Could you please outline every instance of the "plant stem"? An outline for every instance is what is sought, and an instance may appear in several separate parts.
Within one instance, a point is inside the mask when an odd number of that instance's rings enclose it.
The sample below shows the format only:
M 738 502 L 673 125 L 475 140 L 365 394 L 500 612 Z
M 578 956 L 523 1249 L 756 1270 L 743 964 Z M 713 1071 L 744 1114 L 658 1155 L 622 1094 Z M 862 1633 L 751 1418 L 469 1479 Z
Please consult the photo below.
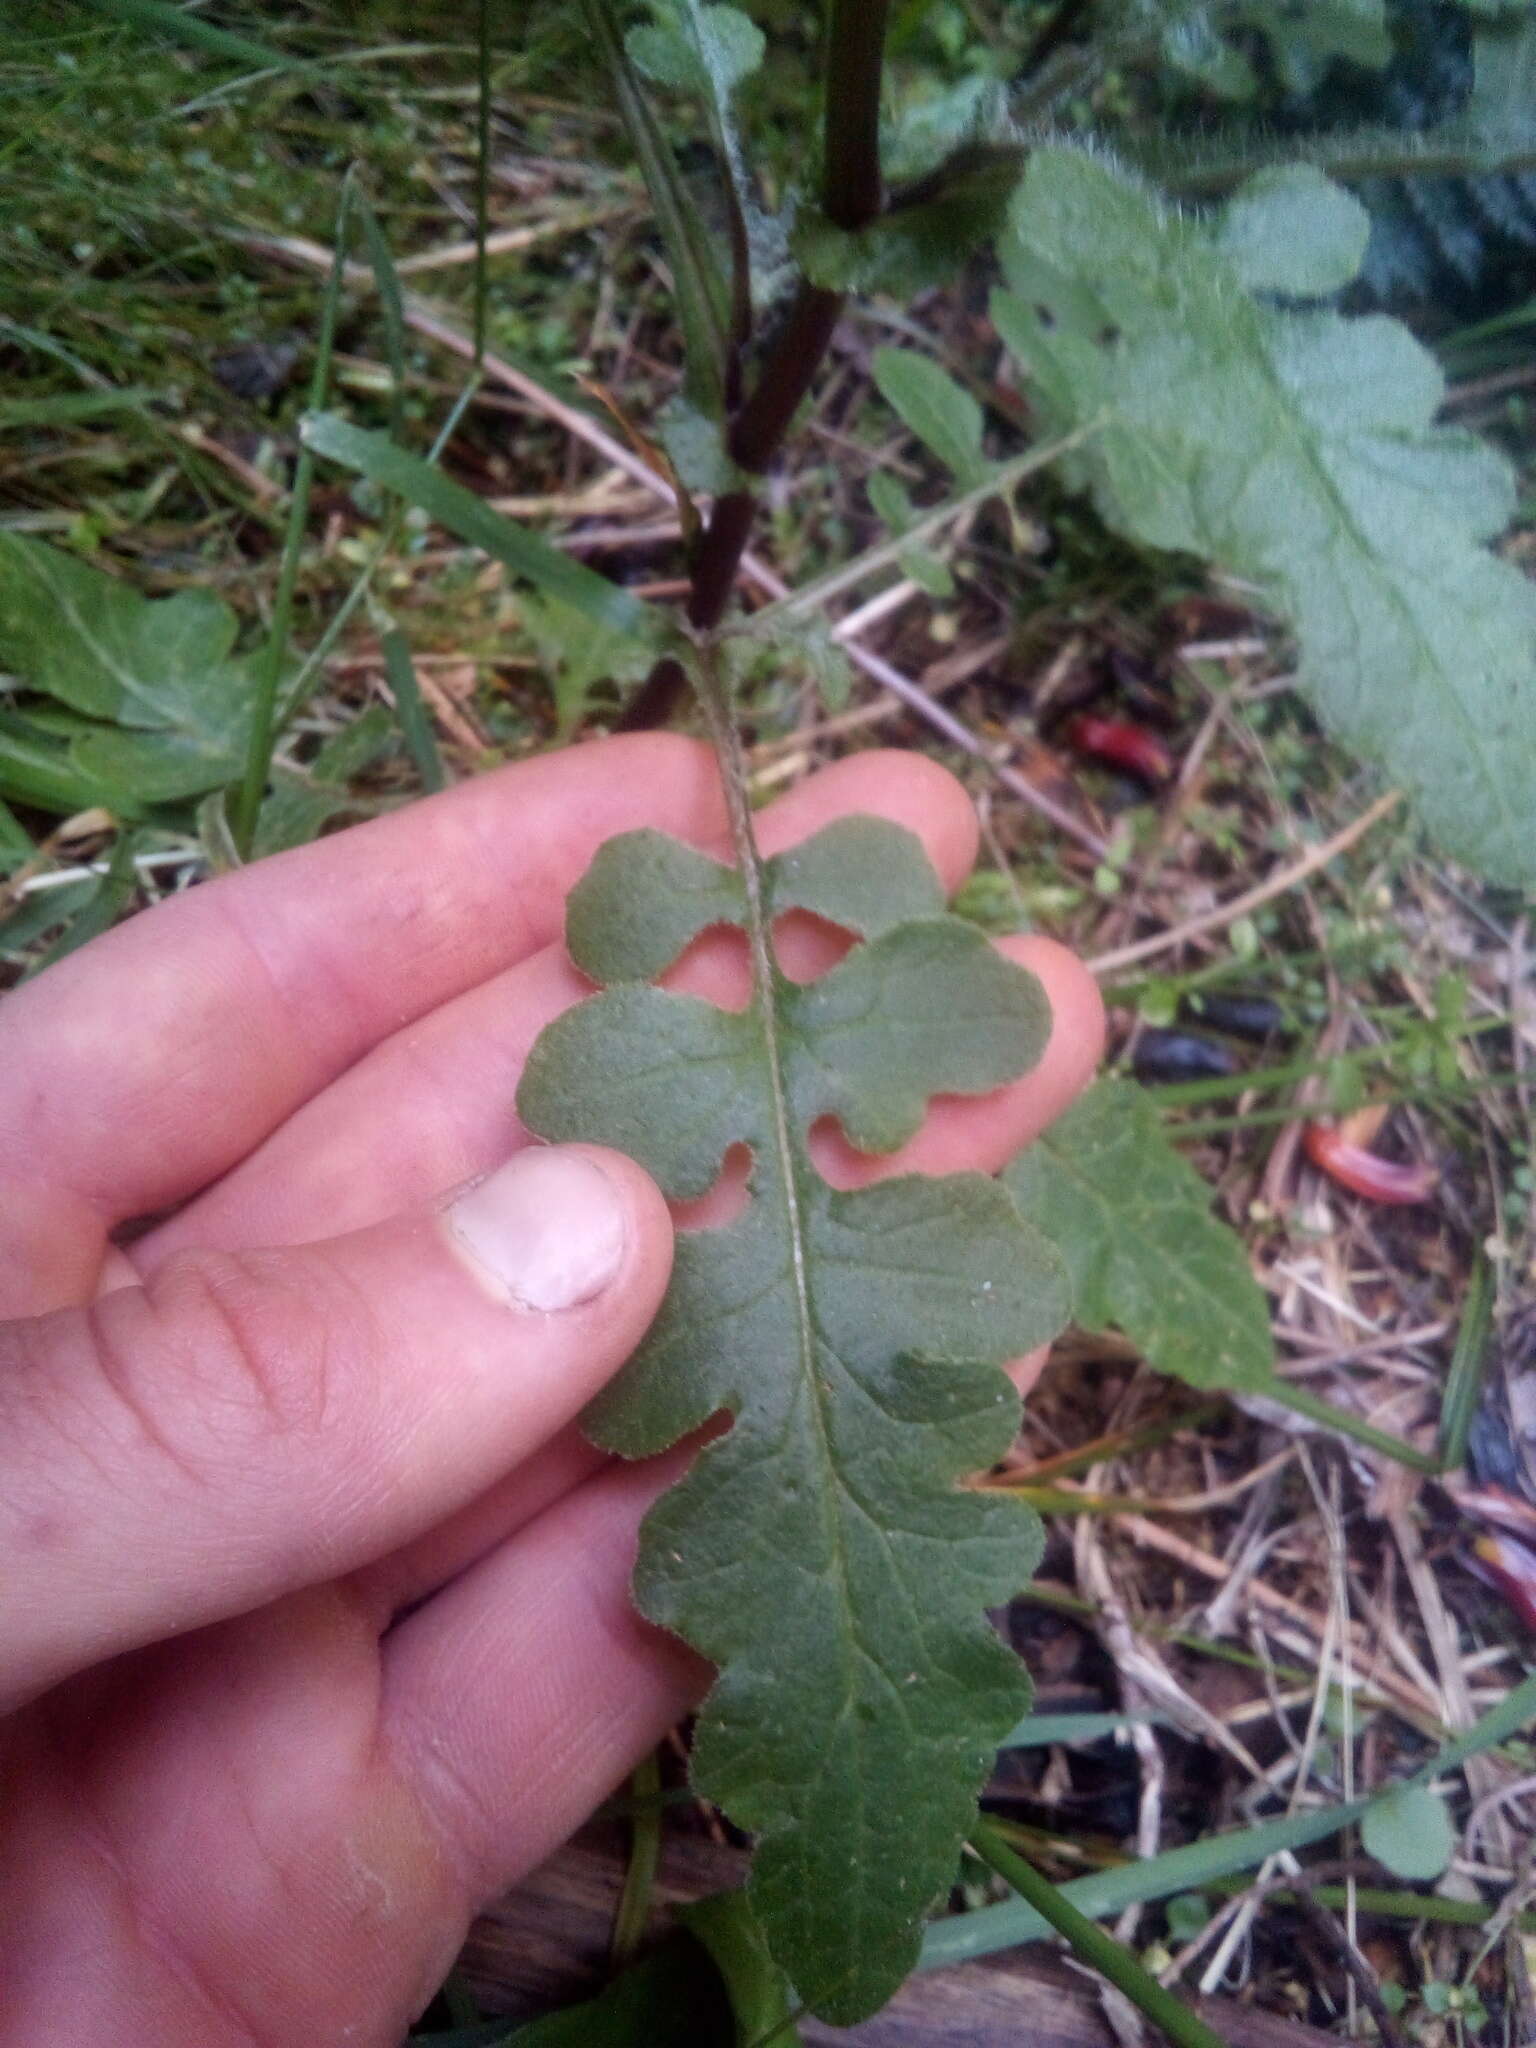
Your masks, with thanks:
M 1179 2048 L 1226 2048 L 1222 2041 L 1203 2021 L 1146 1971 L 1134 1955 L 1086 1915 L 1009 1846 L 989 1821 L 979 1817 L 970 1837 L 972 1849 L 1066 1940 L 1080 1959 L 1107 1979 Z
M 823 192 L 823 207 L 829 219 L 845 230 L 857 230 L 872 221 L 881 210 L 882 194 L 879 149 L 880 84 L 889 0 L 833 0 L 828 32 Z
M 756 387 L 738 415 L 728 438 L 729 451 L 737 466 L 756 475 L 765 470 L 777 450 L 824 357 L 843 304 L 843 295 L 802 282 L 777 340 L 762 369 Z
M 882 201 L 879 149 L 880 90 L 889 0 L 833 0 L 827 38 L 824 144 L 823 206 L 829 218 L 844 229 L 858 229 L 877 217 Z M 750 477 L 762 474 L 772 461 L 827 352 L 843 303 L 843 295 L 802 281 L 783 326 L 761 369 L 756 385 L 726 429 L 726 445 L 733 463 Z M 756 494 L 745 486 L 718 498 L 690 562 L 689 623 L 704 632 L 719 624 L 728 605 L 756 511 Z M 660 661 L 618 722 L 620 730 L 639 730 L 664 722 L 676 705 L 686 677 L 680 664 L 670 659 Z
M 643 1939 L 650 1914 L 661 1839 L 661 1778 L 657 1753 L 652 1751 L 636 1766 L 631 1778 L 631 1792 L 637 1804 L 632 1818 L 630 1858 L 614 1922 L 610 1958 L 613 1968 L 621 1968 L 633 1958 Z

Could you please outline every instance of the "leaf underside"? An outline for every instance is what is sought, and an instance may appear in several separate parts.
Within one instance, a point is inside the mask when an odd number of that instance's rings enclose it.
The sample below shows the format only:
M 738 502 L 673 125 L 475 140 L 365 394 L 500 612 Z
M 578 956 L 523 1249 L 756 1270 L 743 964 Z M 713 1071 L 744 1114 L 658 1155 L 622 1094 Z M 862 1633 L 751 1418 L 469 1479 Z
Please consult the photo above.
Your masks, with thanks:
M 1529 828 L 1529 790 L 1536 761 L 1536 589 L 1484 545 L 1514 512 L 1513 476 L 1503 458 L 1471 434 L 1434 424 L 1444 385 L 1435 362 L 1396 320 L 1281 307 L 1253 296 L 1251 289 L 1291 290 L 1297 181 L 1248 188 L 1228 235 L 1166 212 L 1139 183 L 1078 150 L 1039 150 L 1023 178 L 1001 253 L 1010 286 L 993 303 L 998 330 L 1027 367 L 1047 433 L 1105 415 L 1108 423 L 1070 461 L 1112 527 L 1146 545 L 1197 554 L 1261 588 L 1296 630 L 1300 686 L 1331 728 L 1413 793 L 1427 823 L 1447 849 L 1497 881 L 1519 886 L 1536 880 L 1536 837 Z M 1338 207 L 1320 247 L 1337 249 L 1347 225 Z M 1263 233 L 1266 207 L 1287 215 L 1287 232 Z
M 811 2008 L 845 2025 L 879 2007 L 914 1963 L 921 1914 L 948 1883 L 991 1756 L 1029 1698 L 1025 1674 L 982 1617 L 1024 1584 L 1038 1556 L 1038 1525 L 1011 1502 L 963 1490 L 957 1482 L 1004 1453 L 1017 1422 L 1017 1396 L 994 1364 L 1049 1338 L 1064 1316 L 1065 1282 L 1058 1260 L 994 1180 L 902 1176 L 850 1194 L 833 1190 L 811 1164 L 806 1134 L 831 1115 L 862 1151 L 890 1151 L 915 1133 L 934 1093 L 983 1093 L 1028 1069 L 1044 1044 L 1049 1015 L 1037 983 L 943 909 L 940 887 L 913 837 L 876 819 L 847 819 L 762 867 L 760 912 L 739 874 L 654 831 L 608 843 L 569 902 L 567 936 L 573 959 L 604 991 L 555 1020 L 532 1051 L 517 1102 L 524 1121 L 547 1138 L 610 1143 L 639 1160 L 672 1198 L 698 1197 L 714 1183 L 733 1144 L 752 1148 L 748 1205 L 724 1228 L 680 1231 L 671 1290 L 644 1346 L 586 1417 L 594 1441 L 629 1458 L 656 1453 L 723 1411 L 733 1420 L 647 1518 L 634 1585 L 641 1612 L 684 1637 L 720 1668 L 697 1729 L 695 1785 L 760 1840 L 748 1894 L 773 1954 Z M 772 963 L 772 1001 L 736 1013 L 650 985 L 702 931 L 722 925 L 761 930 L 792 909 L 809 910 L 863 940 L 821 980 L 797 986 Z
M 1251 1273 L 1241 1238 L 1211 1214 L 1212 1189 L 1167 1140 L 1157 1110 L 1136 1083 L 1101 1080 L 1008 1167 L 1003 1178 L 1024 1216 L 1059 1248 L 1072 1279 L 1074 1319 L 1087 1330 L 1121 1329 L 1153 1367 L 1197 1386 L 1261 1391 L 1273 1381 L 1273 1348 L 1266 1297 Z

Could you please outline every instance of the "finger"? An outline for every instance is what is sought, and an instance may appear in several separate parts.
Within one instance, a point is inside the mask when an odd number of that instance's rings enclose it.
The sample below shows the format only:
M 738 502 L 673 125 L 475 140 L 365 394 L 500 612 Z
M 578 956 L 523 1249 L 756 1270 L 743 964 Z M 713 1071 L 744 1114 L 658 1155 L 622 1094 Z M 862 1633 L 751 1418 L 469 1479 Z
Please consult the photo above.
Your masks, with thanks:
M 711 1671 L 679 1641 L 644 1622 L 633 1609 L 629 1587 L 640 1518 L 655 1496 L 678 1476 L 686 1457 L 674 1455 L 639 1466 L 619 1466 L 581 1487 L 408 1618 L 385 1640 L 381 1726 L 402 1768 L 432 1819 L 471 1896 L 483 1901 L 532 1868 L 570 1833 L 706 1690 Z
M 0 1463 L 8 1481 L 0 1505 L 0 1639 L 7 1645 L 3 1690 L 27 1694 L 88 1663 L 345 1573 L 418 1535 L 477 1497 L 570 1421 L 638 1342 L 660 1302 L 670 1268 L 671 1226 L 656 1188 L 629 1160 L 589 1147 L 530 1149 L 451 1203 L 319 1245 L 277 1252 L 188 1254 L 167 1264 L 147 1286 L 109 1294 L 90 1309 L 0 1326 Z
M 25 1180 L 8 1206 L 0 1166 L 0 1207 L 32 1221 L 18 1256 L 27 1291 L 0 1297 L 0 1314 L 35 1313 L 59 1300 L 85 1298 L 76 1272 L 56 1273 L 60 1245 L 98 1245 L 105 1227 L 181 1200 L 246 1154 L 277 1123 L 380 1039 L 557 937 L 566 894 L 604 838 L 649 823 L 698 841 L 723 829 L 718 779 L 706 748 L 677 737 L 642 734 L 570 750 L 511 768 L 187 893 L 104 936 L 9 997 L 0 1016 L 0 1159 Z
M 516 1087 L 529 1050 L 545 1024 L 591 989 L 554 945 L 390 1038 L 302 1109 L 244 1164 L 133 1249 L 135 1264 L 147 1271 L 174 1249 L 195 1244 L 291 1243 L 366 1225 L 407 1203 L 487 1169 L 528 1138 L 514 1111 Z M 840 816 L 862 811 L 881 815 L 918 833 L 948 889 L 958 885 L 975 857 L 975 810 L 955 779 L 922 756 L 881 752 L 852 757 L 807 780 L 762 814 L 758 831 L 769 852 L 795 843 Z M 693 948 L 675 984 L 721 1001 L 739 1001 L 748 975 L 741 947 L 716 932 Z M 806 976 L 830 964 L 844 943 L 824 928 L 800 919 L 782 938 L 790 970 Z

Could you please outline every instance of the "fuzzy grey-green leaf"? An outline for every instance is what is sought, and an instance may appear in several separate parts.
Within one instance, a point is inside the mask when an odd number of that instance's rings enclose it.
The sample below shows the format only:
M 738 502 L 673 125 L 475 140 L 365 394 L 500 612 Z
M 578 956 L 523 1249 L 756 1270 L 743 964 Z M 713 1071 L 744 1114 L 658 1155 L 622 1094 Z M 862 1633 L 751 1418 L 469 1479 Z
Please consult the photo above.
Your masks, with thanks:
M 1016 1425 L 1017 1398 L 995 1364 L 1050 1336 L 1066 1309 L 1062 1266 L 998 1184 L 978 1175 L 894 1178 L 851 1193 L 830 1188 L 811 1163 L 809 1124 L 832 1110 L 860 1143 L 892 1146 L 910 1133 L 935 1091 L 985 1092 L 1037 1059 L 1050 1021 L 1039 987 L 967 925 L 936 914 L 938 883 L 911 837 L 873 820 L 849 820 L 762 867 L 763 920 L 804 907 L 865 938 L 826 977 L 800 987 L 773 971 L 771 1007 L 730 1013 L 632 981 L 605 990 L 551 1024 L 528 1061 L 518 1109 L 537 1132 L 623 1145 L 675 1196 L 699 1192 L 737 1143 L 752 1153 L 746 1208 L 723 1228 L 679 1231 L 671 1290 L 644 1345 L 587 1415 L 593 1438 L 627 1457 L 654 1453 L 721 1412 L 733 1420 L 647 1518 L 635 1583 L 641 1610 L 696 1645 L 721 1671 L 698 1725 L 694 1782 L 760 1838 L 749 1895 L 773 1953 L 812 2008 L 848 2024 L 887 1998 L 916 1957 L 920 1915 L 947 1882 L 991 1754 L 1028 1699 L 1022 1670 L 982 1617 L 1022 1585 L 1038 1555 L 1038 1526 L 1012 1502 L 961 1490 L 959 1480 L 1002 1454 Z M 628 842 L 620 842 L 580 907 L 582 963 L 600 980 L 640 958 L 630 932 L 654 912 L 618 888 Z M 726 897 L 687 849 L 670 859 L 650 850 L 651 883 L 682 877 L 682 912 L 657 908 L 650 962 Z M 902 1856 L 888 1854 L 892 1816 L 899 1816 Z
M 1217 232 L 1218 248 L 1248 289 L 1302 298 L 1321 297 L 1342 289 L 1358 274 L 1372 227 L 1368 211 L 1355 197 L 1311 165 L 1295 164 L 1260 170 L 1236 191 L 1222 213 Z
M 1008 1167 L 1003 1179 L 1022 1212 L 1060 1251 L 1071 1275 L 1074 1319 L 1091 1331 L 1117 1327 L 1135 1342 L 1151 1365 L 1198 1386 L 1261 1391 L 1273 1377 L 1272 1343 L 1265 1297 L 1250 1272 L 1241 1239 L 1210 1214 L 1211 1189 L 1168 1142 L 1155 1107 L 1138 1084 L 1102 1080 Z
M 1146 545 L 1198 554 L 1261 588 L 1296 630 L 1299 686 L 1335 731 L 1409 789 L 1443 845 L 1496 880 L 1518 886 L 1536 881 L 1536 837 L 1529 828 L 1529 792 L 1536 761 L 1536 588 L 1481 544 L 1512 515 L 1514 478 L 1501 456 L 1470 434 L 1435 424 L 1443 384 L 1433 360 L 1395 320 L 1288 311 L 1254 301 L 1204 227 L 1166 213 L 1138 183 L 1079 151 L 1047 147 L 1030 160 L 1002 252 L 1010 287 L 993 301 L 999 331 L 1030 372 L 1032 397 L 1051 432 L 1103 416 L 1107 424 L 1069 462 L 1113 527 Z

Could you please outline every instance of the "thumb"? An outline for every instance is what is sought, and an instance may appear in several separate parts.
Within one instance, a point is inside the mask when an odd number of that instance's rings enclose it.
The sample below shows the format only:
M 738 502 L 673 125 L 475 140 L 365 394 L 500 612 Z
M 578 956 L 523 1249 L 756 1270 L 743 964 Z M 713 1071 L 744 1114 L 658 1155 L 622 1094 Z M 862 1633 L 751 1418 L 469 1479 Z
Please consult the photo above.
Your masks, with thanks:
M 192 1252 L 175 1255 L 145 1284 L 105 1294 L 90 1307 L 0 1326 L 0 1641 L 6 1645 L 0 1705 L 11 1705 L 89 1663 L 346 1572 L 397 1547 L 481 1492 L 565 1425 L 627 1357 L 656 1313 L 671 1267 L 671 1224 L 658 1190 L 622 1156 L 586 1146 L 528 1150 L 445 1207 L 308 1247 L 250 1253 Z

